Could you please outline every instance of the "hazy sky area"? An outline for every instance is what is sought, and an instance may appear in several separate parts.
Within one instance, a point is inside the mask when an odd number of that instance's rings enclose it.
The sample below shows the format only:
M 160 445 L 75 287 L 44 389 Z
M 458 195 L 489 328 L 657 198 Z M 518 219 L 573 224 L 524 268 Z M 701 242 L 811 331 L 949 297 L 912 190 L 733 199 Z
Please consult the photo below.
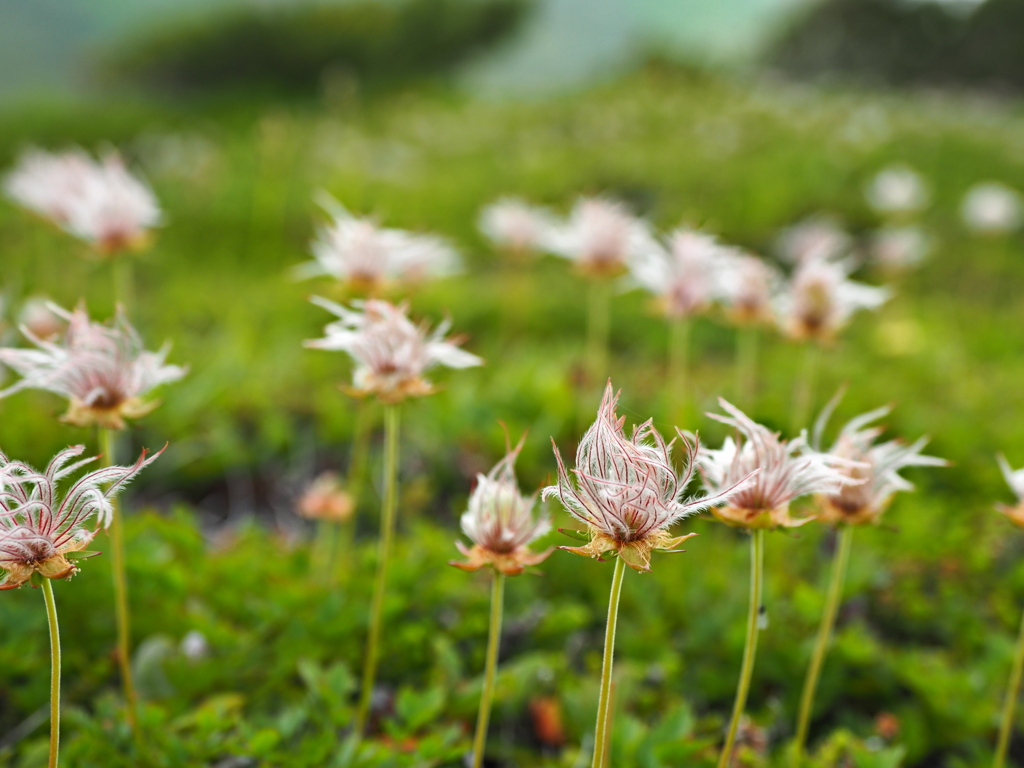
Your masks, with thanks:
M 774 33 L 789 13 L 813 0 L 540 0 L 518 38 L 474 64 L 466 79 L 473 87 L 487 91 L 524 93 L 567 87 L 613 72 L 643 51 L 656 47 L 677 55 L 732 63 L 751 58 Z M 91 59 L 111 40 L 160 21 L 241 0 L 47 0 L 0 0 L 0 69 L 6 76 L 0 81 L 0 97 L 80 92 L 88 88 Z

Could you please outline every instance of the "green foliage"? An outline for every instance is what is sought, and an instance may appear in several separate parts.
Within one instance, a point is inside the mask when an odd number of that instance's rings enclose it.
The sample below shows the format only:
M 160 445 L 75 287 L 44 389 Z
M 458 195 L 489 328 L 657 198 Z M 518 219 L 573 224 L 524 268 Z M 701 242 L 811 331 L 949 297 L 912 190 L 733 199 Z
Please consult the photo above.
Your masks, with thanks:
M 470 56 L 510 35 L 527 11 L 527 0 L 400 0 L 396 2 L 358 0 L 342 3 L 307 2 L 240 5 L 218 11 L 212 19 L 207 15 L 135 34 L 122 43 L 118 52 L 108 56 L 108 71 L 140 85 L 192 92 L 237 88 L 306 94 L 317 88 L 325 75 L 352 76 L 373 85 L 394 85 L 443 73 Z

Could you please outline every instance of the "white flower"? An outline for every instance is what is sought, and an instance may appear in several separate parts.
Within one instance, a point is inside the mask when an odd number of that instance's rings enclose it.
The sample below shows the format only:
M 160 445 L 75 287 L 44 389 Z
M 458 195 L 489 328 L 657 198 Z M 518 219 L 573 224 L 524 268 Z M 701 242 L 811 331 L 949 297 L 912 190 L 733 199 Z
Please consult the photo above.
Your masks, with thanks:
M 455 542 L 459 550 L 468 560 L 464 562 L 452 561 L 451 564 L 464 570 L 474 571 L 488 565 L 505 575 L 518 575 L 527 566 L 536 565 L 545 559 L 551 552 L 533 553 L 527 549 L 528 545 L 550 530 L 550 520 L 545 514 L 535 518 L 533 511 L 536 496 L 525 496 L 520 493 L 515 474 L 514 463 L 523 444 L 522 440 L 486 475 L 477 474 L 477 484 L 470 496 L 467 510 L 461 517 L 461 530 L 476 545 L 470 550 L 460 542 Z
M 111 325 L 92 322 L 83 306 L 70 313 L 54 305 L 50 305 L 52 312 L 69 323 L 63 337 L 55 340 L 34 336 L 26 327 L 21 330 L 38 349 L 0 348 L 0 360 L 23 377 L 19 382 L 0 392 L 0 398 L 24 389 L 40 389 L 61 395 L 70 401 L 69 408 L 63 419 L 78 426 L 96 425 L 117 429 L 124 428 L 124 418 L 138 418 L 154 408 L 157 402 L 145 402 L 142 398 L 157 386 L 180 379 L 188 369 L 165 363 L 168 345 L 156 352 L 146 351 L 136 330 L 131 326 L 120 307 Z
M 760 258 L 733 249 L 722 258 L 715 275 L 716 283 L 715 292 L 723 303 L 730 318 L 737 324 L 746 325 L 771 322 L 774 318 L 773 303 L 783 280 L 777 269 Z
M 777 250 L 784 261 L 799 265 L 809 261 L 819 260 L 830 261 L 846 257 L 850 252 L 852 241 L 849 235 L 841 229 L 833 219 L 826 216 L 814 216 L 782 230 L 777 241 Z
M 35 574 L 52 579 L 70 578 L 77 570 L 76 560 L 96 553 L 81 552 L 100 528 L 109 526 L 113 512 L 111 501 L 139 471 L 157 458 L 162 451 L 147 459 L 145 450 L 133 466 L 112 466 L 91 472 L 78 479 L 62 497 L 56 488 L 59 482 L 96 459 L 92 458 L 66 465 L 68 461 L 84 452 L 84 446 L 75 446 L 58 453 L 42 474 L 22 462 L 12 462 L 0 453 L 0 567 L 3 574 L 0 591 L 21 586 Z M 84 524 L 95 516 L 97 527 L 87 529 Z
M 332 222 L 320 228 L 312 246 L 314 261 L 300 266 L 295 273 L 300 277 L 328 275 L 357 291 L 370 294 L 379 293 L 392 283 L 415 282 L 429 277 L 449 274 L 459 270 L 459 257 L 453 247 L 444 239 L 436 236 L 416 234 L 403 230 L 382 228 L 370 219 L 355 217 L 326 194 L 321 194 L 320 202 L 332 217 Z
M 894 165 L 879 172 L 866 187 L 865 196 L 870 206 L 881 214 L 904 214 L 913 213 L 924 208 L 928 201 L 929 194 L 924 182 L 919 174 L 906 165 Z
M 901 227 L 885 227 L 876 231 L 872 236 L 871 255 L 874 262 L 882 266 L 900 269 L 916 265 L 924 259 L 931 246 L 928 236 L 917 226 L 903 226 Z
M 456 341 L 444 340 L 450 324 L 446 321 L 430 333 L 425 326 L 414 324 L 406 315 L 407 305 L 395 306 L 385 301 L 372 299 L 354 303 L 352 309 L 315 296 L 312 302 L 335 314 L 339 319 L 326 326 L 324 339 L 305 342 L 308 347 L 348 352 L 356 362 L 353 393 L 359 395 L 373 394 L 385 402 L 398 402 L 408 397 L 429 395 L 434 389 L 423 376 L 426 370 L 437 365 L 460 368 L 482 365 L 482 359 L 459 348 Z
M 544 235 L 543 249 L 573 261 L 584 274 L 597 277 L 615 276 L 623 273 L 634 258 L 650 250 L 656 250 L 658 246 L 646 222 L 632 215 L 622 203 L 602 198 L 581 198 L 575 205 L 567 221 L 554 226 Z
M 751 481 L 732 495 L 726 507 L 712 509 L 712 513 L 721 521 L 734 527 L 757 528 L 793 527 L 808 522 L 813 518 L 795 520 L 789 516 L 788 506 L 793 499 L 808 494 L 838 492 L 842 484 L 854 482 L 844 470 L 859 463 L 811 450 L 805 434 L 787 442 L 720 397 L 719 404 L 729 415 L 707 414 L 712 418 L 737 429 L 736 438 L 727 437 L 719 450 L 703 448 L 698 452 L 696 460 L 706 487 L 714 494 L 729 489 L 756 470 L 761 470 Z
M 846 324 L 855 312 L 862 309 L 876 309 L 889 299 L 890 291 L 885 288 L 875 287 L 849 280 L 848 275 L 852 268 L 850 262 L 832 262 L 814 260 L 805 262 L 799 266 L 788 287 L 777 299 L 777 311 L 782 329 L 792 337 L 798 339 L 831 340 Z
M 5 176 L 3 185 L 5 194 L 16 203 L 61 225 L 67 221 L 70 209 L 81 194 L 88 178 L 94 171 L 94 163 L 81 149 L 75 149 L 55 154 L 32 148 L 24 152 L 13 169 Z
M 850 465 L 843 471 L 860 483 L 844 485 L 837 493 L 821 495 L 819 519 L 830 523 L 854 525 L 877 522 L 896 492 L 913 490 L 913 485 L 897 473 L 904 468 L 915 466 L 946 466 L 947 462 L 940 458 L 920 454 L 928 439 L 922 438 L 908 445 L 899 440 L 876 442 L 885 429 L 871 424 L 890 412 L 890 407 L 883 407 L 854 418 L 843 427 L 828 454 L 859 463 Z M 839 401 L 836 397 L 822 413 L 816 423 L 814 431 L 814 444 L 818 447 L 827 422 Z
M 659 298 L 666 315 L 677 318 L 695 315 L 707 309 L 715 298 L 716 277 L 728 248 L 718 243 L 714 236 L 683 228 L 668 235 L 668 248 L 654 247 L 638 252 L 630 264 L 630 271 L 635 281 Z
M 1005 479 L 1010 488 L 1017 497 L 1016 503 L 1013 507 L 1001 504 L 997 505 L 996 509 L 1007 516 L 1017 526 L 1024 527 L 1024 468 L 1014 471 L 1001 453 L 998 457 L 999 465 Z
M 481 212 L 478 225 L 481 232 L 492 242 L 513 252 L 521 254 L 535 250 L 546 240 L 555 224 L 554 216 L 546 209 L 530 205 L 518 198 L 504 197 L 485 207 Z
M 676 522 L 729 499 L 740 491 L 757 468 L 753 468 L 729 486 L 717 489 L 712 495 L 685 498 L 686 489 L 693 475 L 699 444 L 678 432 L 686 453 L 685 468 L 681 475 L 675 468 L 671 456 L 672 443 L 666 443 L 649 420 L 635 427 L 628 439 L 624 430 L 625 417 L 618 417 L 615 411 L 618 399 L 609 381 L 594 424 L 586 432 L 577 449 L 575 467 L 570 475 L 556 446 L 554 447 L 558 468 L 558 483 L 543 489 L 543 498 L 556 496 L 571 515 L 588 526 L 590 541 L 584 547 L 561 547 L 576 554 L 598 558 L 609 552 L 616 554 L 636 571 L 650 571 L 650 553 L 654 549 L 671 551 L 693 534 L 677 537 L 668 536 L 666 529 Z
M 986 182 L 977 184 L 970 188 L 964 197 L 961 209 L 961 216 L 967 227 L 976 232 L 984 234 L 999 234 L 1011 232 L 1019 228 L 1024 220 L 1024 202 L 1019 192 L 998 182 Z
M 140 179 L 128 171 L 119 155 L 110 152 L 99 162 L 93 164 L 81 187 L 69 202 L 63 227 L 72 234 L 94 245 L 101 254 L 112 254 L 128 249 L 142 248 L 148 240 L 150 230 L 161 222 L 162 216 L 159 206 L 150 188 Z

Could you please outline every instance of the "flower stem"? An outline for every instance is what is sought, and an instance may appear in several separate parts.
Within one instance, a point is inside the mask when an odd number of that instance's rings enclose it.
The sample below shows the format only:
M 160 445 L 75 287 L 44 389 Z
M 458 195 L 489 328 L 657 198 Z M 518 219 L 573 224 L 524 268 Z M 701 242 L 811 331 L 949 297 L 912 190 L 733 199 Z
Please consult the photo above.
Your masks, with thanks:
M 753 407 L 756 387 L 757 359 L 760 333 L 756 324 L 738 327 L 736 337 L 737 346 L 736 355 L 736 392 L 737 402 L 744 408 L 749 410 Z
M 390 404 L 385 407 L 385 437 L 384 490 L 377 570 L 372 601 L 366 659 L 363 672 L 361 695 L 356 716 L 355 732 L 358 738 L 363 736 L 370 710 L 378 660 L 379 647 L 387 574 L 394 535 L 397 492 L 398 441 L 399 437 L 399 405 Z
M 61 655 L 58 620 L 51 579 L 43 578 L 42 588 L 47 611 L 50 641 L 51 659 L 50 746 L 48 768 L 57 768 L 59 747 L 60 697 Z
M 487 732 L 494 692 L 502 623 L 504 586 L 505 576 L 495 570 L 492 588 L 491 609 L 488 642 L 486 657 L 484 683 L 481 698 L 473 749 L 473 768 L 482 768 Z
M 764 541 L 764 529 L 758 529 L 752 532 L 750 599 L 748 614 L 747 633 L 739 683 L 737 693 L 725 743 L 718 762 L 718 768 L 726 768 L 730 762 L 740 719 L 744 712 L 755 660 L 759 629 L 759 623 L 762 606 L 763 559 Z
M 807 427 L 812 411 L 821 354 L 821 348 L 819 344 L 813 341 L 805 343 L 804 358 L 801 375 L 794 394 L 791 429 L 794 434 Z
M 115 309 L 118 305 L 132 306 L 134 302 L 134 283 L 132 259 L 128 253 L 118 253 L 111 258 L 112 263 L 114 300 Z
M 668 370 L 669 406 L 667 417 L 672 423 L 684 423 L 688 415 L 686 411 L 690 401 L 692 388 L 689 373 L 689 353 L 691 324 L 688 317 L 671 318 L 670 325 L 668 357 L 669 372 Z
M 841 526 L 838 531 L 826 600 L 810 664 L 801 697 L 795 745 L 793 767 L 798 768 L 802 762 L 807 739 L 815 694 L 821 669 L 830 641 L 842 595 L 852 541 L 852 526 Z
M 625 563 L 621 557 L 616 557 L 610 595 L 605 640 L 600 693 L 595 735 L 595 743 L 592 768 L 603 768 L 605 761 L 605 754 L 610 743 L 608 736 L 611 724 L 611 687 L 613 672 L 614 647 L 619 601 L 625 567 Z
M 1013 727 L 1015 710 L 1024 666 L 1024 617 L 1022 620 L 1013 661 L 1009 687 L 1005 699 L 995 757 L 993 763 L 993 768 L 1003 768 Z
M 132 678 L 130 648 L 130 613 L 126 575 L 124 533 L 122 511 L 116 496 L 111 502 L 113 509 L 109 531 L 111 544 L 114 587 L 117 642 L 117 657 L 126 705 L 126 714 L 129 725 L 137 741 L 141 740 L 137 717 L 137 697 Z M 109 467 L 115 463 L 113 430 L 102 427 L 100 431 L 101 445 L 104 465 Z
M 611 290 L 610 281 L 606 279 L 592 279 L 589 290 L 589 310 L 587 334 L 587 375 L 589 384 L 602 382 L 607 375 L 610 316 L 610 296 Z

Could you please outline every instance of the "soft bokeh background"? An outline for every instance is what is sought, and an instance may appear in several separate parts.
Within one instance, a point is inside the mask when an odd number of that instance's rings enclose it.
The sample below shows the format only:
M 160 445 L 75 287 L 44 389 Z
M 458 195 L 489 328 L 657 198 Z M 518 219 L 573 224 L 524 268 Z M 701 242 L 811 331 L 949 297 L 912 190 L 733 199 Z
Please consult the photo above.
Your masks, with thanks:
M 536 489 L 553 474 L 549 436 L 568 454 L 597 405 L 599 386 L 581 381 L 584 283 L 556 258 L 509 264 L 475 229 L 481 206 L 508 193 L 567 211 L 579 193 L 618 196 L 664 231 L 686 221 L 775 260 L 779 230 L 814 214 L 832 215 L 865 253 L 884 218 L 867 204 L 863 190 L 880 170 L 899 163 L 917 171 L 931 192 L 916 220 L 931 245 L 925 262 L 896 278 L 865 267 L 857 279 L 894 286 L 895 298 L 878 313 L 860 315 L 824 357 L 816 403 L 848 383 L 840 419 L 892 402 L 891 435 L 931 435 L 930 452 L 951 459 L 952 468 L 908 473 L 919 491 L 899 497 L 880 527 L 858 532 L 834 649 L 826 664 L 812 736 L 818 766 L 975 766 L 989 761 L 1024 590 L 1021 537 L 992 507 L 1013 500 L 994 463 L 997 451 L 1024 465 L 1021 232 L 980 237 L 960 219 L 963 195 L 988 179 L 1024 190 L 1023 13 L 1019 0 L 933 3 L 888 0 L 645 2 L 562 0 L 409 0 L 321 3 L 0 2 L 0 159 L 7 168 L 25 146 L 117 148 L 152 185 L 167 215 L 153 248 L 136 262 L 133 319 L 152 346 L 172 340 L 171 362 L 190 364 L 190 376 L 162 392 L 163 405 L 129 432 L 122 449 L 171 444 L 130 495 L 130 561 L 138 669 L 154 766 L 462 765 L 479 691 L 486 628 L 487 580 L 446 567 L 472 477 L 502 456 L 501 419 L 513 434 L 531 430 L 520 464 L 522 486 Z M 337 389 L 350 370 L 342 356 L 301 348 L 328 320 L 306 297 L 331 285 L 291 279 L 323 214 L 312 200 L 318 189 L 387 224 L 452 237 L 465 257 L 465 273 L 423 287 L 410 299 L 415 313 L 436 320 L 447 313 L 486 368 L 440 374 L 441 393 L 405 408 L 399 558 L 390 599 L 376 754 L 356 760 L 339 748 L 360 666 L 373 562 L 378 497 L 370 490 L 335 577 L 326 580 L 309 559 L 310 528 L 292 512 L 297 494 L 322 469 L 346 470 L 356 409 Z M 701 519 L 687 555 L 655 558 L 653 575 L 628 575 L 623 595 L 613 766 L 712 765 L 739 671 L 747 584 L 746 537 Z M 510 581 L 499 693 L 489 752 L 494 766 L 583 765 L 591 733 L 610 567 L 556 552 L 536 576 Z M 738 765 L 781 765 L 820 609 L 833 534 L 815 526 L 768 537 L 768 615 L 749 707 L 752 720 Z M 65 749 L 69 766 L 141 765 L 117 712 L 108 568 L 101 557 L 57 590 L 67 634 Z M 80 245 L 5 202 L 0 207 L 7 343 L 19 343 L 12 316 L 24 297 L 43 294 L 68 307 L 83 297 L 98 317 L 113 310 L 109 271 Z M 47 660 L 41 599 L 27 588 L 0 599 L 0 764 L 30 767 L 44 761 Z M 666 431 L 665 324 L 636 290 L 614 297 L 611 372 L 630 421 L 652 417 Z M 0 402 L 0 446 L 37 465 L 62 446 L 94 437 L 56 421 L 62 404 L 46 394 L 22 393 Z M 734 394 L 734 332 L 716 318 L 695 323 L 691 426 L 715 444 L 725 433 L 699 414 Z M 754 417 L 785 430 L 803 349 L 766 333 Z M 184 638 L 199 632 L 205 649 L 190 655 Z M 1010 757 L 1024 765 L 1024 734 Z

